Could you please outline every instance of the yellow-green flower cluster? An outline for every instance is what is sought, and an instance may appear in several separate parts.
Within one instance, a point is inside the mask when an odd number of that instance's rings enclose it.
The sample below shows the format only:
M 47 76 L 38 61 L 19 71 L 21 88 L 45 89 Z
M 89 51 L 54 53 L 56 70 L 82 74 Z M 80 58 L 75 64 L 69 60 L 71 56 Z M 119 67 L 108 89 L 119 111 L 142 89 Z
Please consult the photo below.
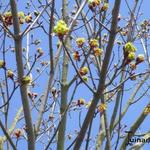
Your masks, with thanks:
M 88 82 L 88 77 L 85 75 L 87 75 L 89 71 L 88 67 L 82 67 L 81 69 L 80 67 L 79 73 L 82 77 L 82 79 L 84 82 Z
M 88 5 L 90 9 L 94 9 L 93 8 L 100 5 L 101 1 L 102 0 L 88 0 Z
M 89 45 L 91 49 L 92 49 L 95 56 L 99 56 L 102 55 L 103 51 L 102 49 L 98 47 L 99 45 L 98 40 L 96 39 L 92 39 L 89 41 Z
M 84 105 L 85 104 L 85 100 L 82 98 L 80 98 L 77 103 L 78 106 Z
M 131 42 L 127 42 L 124 47 L 124 55 L 125 65 L 129 64 L 130 62 L 130 67 L 132 70 L 136 69 L 136 65 L 137 65 L 142 62 L 145 60 L 143 59 L 145 59 L 143 54 L 140 54 L 136 57 L 135 53 L 137 49 Z M 135 62 L 131 62 L 134 60 L 135 60 Z M 135 79 L 135 78 L 136 77 L 132 78 Z
M 109 7 L 109 3 L 104 3 L 102 7 L 101 6 L 101 11 L 107 11 L 107 10 Z
M 30 84 L 31 82 L 31 77 L 30 76 L 26 76 L 22 78 L 22 84 Z
M 130 52 L 128 55 L 128 59 L 130 60 L 134 60 L 135 58 L 135 53 L 134 52 Z
M 89 71 L 90 70 L 86 67 L 81 67 L 83 68 L 80 68 L 79 72 L 81 76 L 82 76 L 86 75 Z
M 77 61 L 80 61 L 80 56 L 78 51 L 75 51 L 73 54 L 73 59 Z
M 85 42 L 85 38 L 77 38 L 76 41 L 76 45 L 77 43 L 78 47 L 82 47 Z
M 18 12 L 19 23 L 22 24 L 25 22 L 25 16 L 24 12 L 20 11 L 22 12 Z
M 18 12 L 18 16 L 19 22 L 20 24 L 24 24 L 26 21 L 26 23 L 30 23 L 32 20 L 32 16 L 30 15 L 26 15 L 26 17 L 23 11 L 19 11 L 21 12 Z M 12 14 L 9 10 L 8 12 L 5 12 L 3 16 L 3 19 L 6 25 L 9 26 L 13 24 L 13 21 Z
M 127 42 L 124 47 L 124 53 L 125 59 L 126 57 L 129 62 L 135 59 L 135 53 L 137 49 L 136 48 L 131 42 Z
M 69 29 L 67 25 L 63 20 L 59 20 L 55 26 L 54 27 L 54 33 L 56 33 L 58 37 L 62 38 L 62 37 L 68 33 Z
M 7 77 L 13 79 L 14 74 L 12 70 L 9 69 L 7 72 Z
M 5 62 L 2 60 L 0 60 L 0 68 L 3 68 L 5 66 Z
M 139 54 L 136 58 L 136 61 L 130 63 L 129 65 L 131 69 L 131 70 L 135 70 L 138 64 L 142 63 L 145 59 L 143 54 Z M 134 57 L 135 53 L 131 52 L 131 54 L 130 52 L 128 56 L 131 61 L 133 60 L 131 59 L 135 59 L 135 55 Z M 133 79 L 134 78 L 135 79 L 134 75 L 132 78 Z M 132 55 L 132 53 L 133 53 L 133 54 Z
M 136 52 L 137 49 L 136 48 L 131 42 L 127 42 L 124 47 L 125 51 L 126 52 L 130 53 L 131 52 Z
M 93 49 L 94 55 L 97 56 L 101 56 L 103 52 L 103 50 L 98 47 L 97 47 Z
M 96 39 L 91 39 L 89 42 L 90 47 L 93 48 L 100 46 L 99 45 L 98 40 Z
M 31 23 L 32 21 L 32 15 L 30 14 L 26 16 L 25 17 L 25 22 L 27 23 Z
M 3 19 L 5 23 L 7 26 L 12 25 L 13 21 L 11 12 L 9 11 L 7 12 L 5 12 L 3 16 Z
M 106 110 L 107 106 L 107 104 L 105 103 L 101 103 L 98 107 L 98 112 L 102 113 Z

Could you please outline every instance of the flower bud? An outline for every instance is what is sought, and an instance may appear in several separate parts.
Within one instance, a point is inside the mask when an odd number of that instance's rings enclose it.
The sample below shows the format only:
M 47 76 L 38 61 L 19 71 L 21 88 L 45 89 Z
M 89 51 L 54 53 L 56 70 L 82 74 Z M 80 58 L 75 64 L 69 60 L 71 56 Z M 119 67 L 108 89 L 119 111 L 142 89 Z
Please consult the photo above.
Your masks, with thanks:
M 80 106 L 85 104 L 85 100 L 82 98 L 80 98 L 77 102 L 77 104 L 80 108 Z
M 78 47 L 82 47 L 85 42 L 85 39 L 83 38 L 78 38 L 77 37 L 76 42 L 78 46 Z
M 82 76 L 86 75 L 89 71 L 90 70 L 86 67 L 81 67 L 83 68 L 80 68 L 79 72 L 81 76 Z
M 89 42 L 90 47 L 93 48 L 100 46 L 99 45 L 98 40 L 96 39 L 91 39 Z
M 49 119 L 52 123 L 55 117 L 54 116 L 54 115 L 49 115 Z
M 34 100 L 38 95 L 37 93 L 29 92 L 28 91 L 28 95 L 30 99 Z
M 22 84 L 30 84 L 31 82 L 31 77 L 30 76 L 26 76 L 22 78 Z
M 144 55 L 143 54 L 139 54 L 136 59 L 136 64 L 138 64 L 144 61 Z
M 68 28 L 66 23 L 62 20 L 59 20 L 55 26 L 54 27 L 54 34 L 55 32 L 57 36 L 61 39 L 63 38 L 63 36 L 67 34 L 69 30 L 69 28 Z
M 37 58 L 41 57 L 44 53 L 42 49 L 43 48 L 38 48 L 37 50 L 38 54 Z
M 129 65 L 132 70 L 135 70 L 136 68 L 136 63 L 135 62 L 131 62 Z
M 19 23 L 22 24 L 25 22 L 25 16 L 24 12 L 20 11 L 22 12 L 18 12 Z
M 130 53 L 131 52 L 135 52 L 136 51 L 136 47 L 130 42 L 127 42 L 124 47 L 125 52 Z
M 5 12 L 3 17 L 4 19 L 5 24 L 8 26 L 13 24 L 13 20 L 12 15 L 10 11 L 6 12 Z
M 109 7 L 109 3 L 103 3 L 105 4 L 101 7 L 101 11 L 107 11 L 107 10 Z
M 13 79 L 14 75 L 14 73 L 10 70 L 8 70 L 7 73 L 7 77 Z
M 93 10 L 96 6 L 100 5 L 101 1 L 102 0 L 88 0 L 88 5 L 91 10 Z
M 86 83 L 88 81 L 88 77 L 86 76 L 82 76 L 82 78 Z
M 52 87 L 51 92 L 53 95 L 57 92 L 56 88 L 54 87 Z
M 78 51 L 75 51 L 73 54 L 73 59 L 77 61 L 80 61 L 80 56 Z
M 128 61 L 129 59 L 131 61 L 135 59 L 135 53 L 134 52 L 130 52 L 128 55 L 127 59 L 128 57 Z
M 102 113 L 106 110 L 107 106 L 106 103 L 101 103 L 98 107 L 98 112 Z
M 97 47 L 96 48 L 95 47 L 93 51 L 95 56 L 101 56 L 103 52 L 103 50 Z
M 27 23 L 31 23 L 32 21 L 32 16 L 31 15 L 27 15 L 26 17 L 25 15 L 25 22 Z
M 0 68 L 4 68 L 5 66 L 5 62 L 2 60 L 0 60 Z
M 39 12 L 38 11 L 34 11 L 34 15 L 37 17 L 39 14 Z
M 23 133 L 22 129 L 17 129 L 14 131 L 14 135 L 17 137 L 15 138 L 18 138 L 23 135 Z
M 135 79 L 136 81 L 136 76 L 134 74 L 130 76 L 130 80 L 134 81 Z

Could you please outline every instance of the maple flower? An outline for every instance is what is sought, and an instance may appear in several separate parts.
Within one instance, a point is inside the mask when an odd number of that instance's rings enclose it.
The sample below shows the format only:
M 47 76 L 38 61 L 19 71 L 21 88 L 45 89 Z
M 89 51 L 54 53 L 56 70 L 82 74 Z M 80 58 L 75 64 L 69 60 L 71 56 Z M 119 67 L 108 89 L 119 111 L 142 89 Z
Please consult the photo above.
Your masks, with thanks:
M 85 100 L 82 98 L 81 98 L 77 101 L 77 105 L 80 106 L 85 104 Z
M 10 70 L 8 70 L 7 73 L 7 77 L 13 79 L 14 73 Z
M 81 76 L 82 76 L 86 75 L 89 71 L 90 70 L 86 67 L 81 67 L 83 68 L 80 68 L 79 72 Z
M 23 133 L 22 129 L 17 129 L 14 131 L 14 135 L 17 137 L 15 138 L 18 138 L 23 135 Z
M 31 23 L 32 21 L 32 17 L 30 13 L 29 15 L 25 16 L 25 22 L 27 23 Z
M 97 56 L 98 56 L 102 55 L 103 51 L 103 50 L 97 47 L 95 48 L 94 48 L 93 52 L 94 50 L 94 55 Z
M 90 9 L 92 9 L 97 6 L 100 5 L 101 1 L 102 0 L 88 0 L 88 5 Z
M 100 46 L 99 45 L 98 40 L 96 39 L 91 39 L 89 42 L 90 47 L 93 48 Z
M 20 11 L 22 12 L 18 12 L 19 23 L 22 24 L 25 22 L 25 16 L 24 12 Z
M 59 20 L 55 26 L 54 27 L 54 33 L 56 33 L 56 35 L 60 38 L 61 38 L 68 33 L 69 29 L 67 26 L 67 25 L 63 20 Z
M 105 111 L 107 107 L 106 103 L 101 103 L 98 107 L 98 111 L 102 113 L 103 112 Z
M 101 9 L 101 11 L 106 11 L 109 7 L 109 3 L 104 3 L 104 4 Z
M 18 16 L 24 18 L 25 16 L 24 12 L 22 11 L 20 12 L 18 12 Z
M 22 82 L 23 84 L 27 84 L 31 83 L 31 77 L 30 76 L 26 76 L 22 78 Z
M 78 51 L 75 51 L 73 54 L 73 59 L 77 61 L 80 61 L 80 56 Z
M 5 62 L 2 60 L 0 60 L 0 68 L 3 68 L 5 66 Z
M 85 38 L 77 38 L 76 40 L 76 44 L 77 42 L 78 47 L 82 47 L 85 42 Z
M 135 58 L 135 53 L 134 52 L 130 52 L 128 55 L 128 60 L 134 60 Z
M 135 52 L 137 50 L 135 46 L 130 42 L 127 42 L 124 47 L 125 52 L 130 53 L 131 52 Z
M 139 54 L 136 59 L 136 64 L 138 64 L 144 61 L 144 55 L 143 54 Z
M 3 16 L 4 21 L 7 26 L 14 24 L 13 23 L 12 15 L 10 11 L 6 12 L 5 12 Z

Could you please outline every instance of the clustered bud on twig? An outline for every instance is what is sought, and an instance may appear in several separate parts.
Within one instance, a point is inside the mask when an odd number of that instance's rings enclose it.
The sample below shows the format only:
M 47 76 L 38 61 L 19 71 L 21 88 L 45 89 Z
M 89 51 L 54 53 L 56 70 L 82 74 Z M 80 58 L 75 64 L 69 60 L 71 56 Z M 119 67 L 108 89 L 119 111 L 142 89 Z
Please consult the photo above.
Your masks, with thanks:
M 135 53 L 137 49 L 131 42 L 127 42 L 124 46 L 123 48 L 124 56 L 123 65 L 128 65 L 128 63 L 131 70 L 132 71 L 136 69 L 138 64 L 142 63 L 144 60 L 144 55 L 142 54 L 140 54 L 136 57 Z M 131 72 L 130 75 L 130 79 L 132 80 L 136 80 L 135 72 Z

